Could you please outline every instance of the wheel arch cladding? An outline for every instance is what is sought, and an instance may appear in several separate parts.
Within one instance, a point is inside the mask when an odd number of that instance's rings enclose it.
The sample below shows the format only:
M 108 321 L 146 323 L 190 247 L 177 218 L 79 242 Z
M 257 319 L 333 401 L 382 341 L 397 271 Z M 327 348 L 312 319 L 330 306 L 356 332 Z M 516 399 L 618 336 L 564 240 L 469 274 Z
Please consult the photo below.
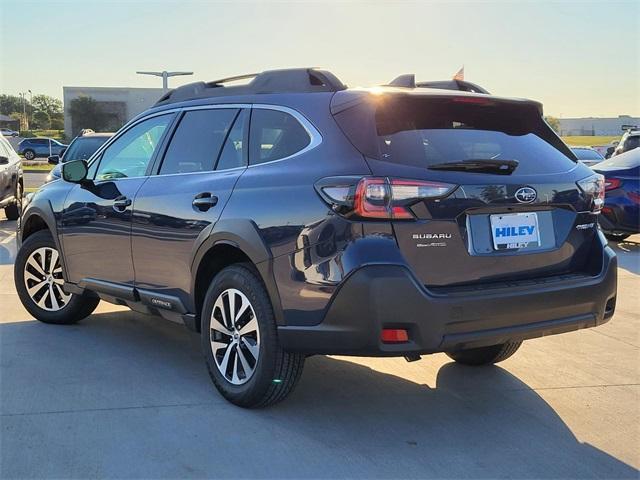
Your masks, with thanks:
M 38 213 L 34 212 L 34 213 L 29 214 L 29 216 L 23 220 L 22 227 L 22 235 L 21 237 L 23 242 L 30 236 L 36 232 L 42 230 L 49 230 L 55 238 L 54 231 L 44 218 Z
M 274 278 L 270 252 L 260 236 L 254 223 L 248 220 L 221 220 L 216 225 L 216 230 L 199 246 L 192 263 L 192 295 L 195 311 L 198 318 L 201 312 L 206 293 L 215 275 L 228 266 L 238 263 L 247 263 L 253 265 L 266 288 L 271 301 L 277 324 L 282 322 L 282 311 L 279 297 Z M 199 327 L 199 320 L 195 323 Z

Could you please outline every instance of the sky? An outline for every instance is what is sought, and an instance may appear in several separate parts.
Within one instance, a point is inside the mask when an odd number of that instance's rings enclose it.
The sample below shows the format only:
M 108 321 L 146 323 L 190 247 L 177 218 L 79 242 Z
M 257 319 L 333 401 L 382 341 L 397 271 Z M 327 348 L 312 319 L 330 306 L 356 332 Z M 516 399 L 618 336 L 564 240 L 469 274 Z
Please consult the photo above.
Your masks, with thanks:
M 16 94 L 28 90 L 62 98 L 62 86 L 161 87 L 160 78 L 135 75 L 136 70 L 193 70 L 194 76 L 170 79 L 170 86 L 278 68 L 316 66 L 332 71 L 348 86 L 367 86 L 387 83 L 400 74 L 415 73 L 417 80 L 447 80 L 464 64 L 465 78 L 498 95 L 531 98 L 542 102 L 548 115 L 564 117 L 640 115 L 640 1 L 471 1 L 263 2 L 172 1 L 26 1 L 0 0 L 0 93 Z

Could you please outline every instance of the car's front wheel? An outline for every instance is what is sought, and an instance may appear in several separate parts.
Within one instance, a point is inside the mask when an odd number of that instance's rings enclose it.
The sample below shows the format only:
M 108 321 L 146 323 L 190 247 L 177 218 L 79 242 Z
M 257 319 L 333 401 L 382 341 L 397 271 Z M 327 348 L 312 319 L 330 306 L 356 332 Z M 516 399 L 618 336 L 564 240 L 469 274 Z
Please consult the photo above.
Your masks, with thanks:
M 90 315 L 99 303 L 99 298 L 68 293 L 64 289 L 64 280 L 62 270 L 62 260 L 53 239 L 49 231 L 43 230 L 35 233 L 26 239 L 18 252 L 14 266 L 14 279 L 17 292 L 22 303 L 26 310 L 37 319 L 45 323 L 60 324 L 72 324 Z
M 35 152 L 31 150 L 27 150 L 24 152 L 24 156 L 26 160 L 31 160 L 35 159 Z
M 522 343 L 523 342 L 509 342 L 501 344 L 483 347 L 464 349 L 445 353 L 456 362 L 466 365 L 471 365 L 475 366 L 492 364 L 500 362 L 512 356 L 518 350 Z
M 226 268 L 216 275 L 206 295 L 201 318 L 202 346 L 211 379 L 221 394 L 229 401 L 239 406 L 250 408 L 267 406 L 282 400 L 293 390 L 302 374 L 305 356 L 286 352 L 279 345 L 273 310 L 265 288 L 256 271 L 249 264 L 237 264 Z
M 15 196 L 15 202 L 4 209 L 6 216 L 8 220 L 16 220 L 20 217 L 22 204 L 22 186 L 19 182 L 16 187 Z

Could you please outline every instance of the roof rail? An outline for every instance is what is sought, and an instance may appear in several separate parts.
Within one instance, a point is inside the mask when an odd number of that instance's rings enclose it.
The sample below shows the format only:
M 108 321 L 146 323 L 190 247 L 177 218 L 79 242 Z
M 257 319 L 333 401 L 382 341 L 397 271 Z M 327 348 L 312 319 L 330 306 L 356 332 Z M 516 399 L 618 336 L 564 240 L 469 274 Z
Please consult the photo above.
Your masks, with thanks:
M 200 98 L 219 96 L 276 93 L 295 93 L 334 92 L 348 88 L 334 75 L 328 71 L 312 68 L 294 68 L 266 71 L 261 73 L 241 75 L 208 82 L 195 82 L 172 89 L 161 97 L 155 105 L 161 105 Z M 226 86 L 227 83 L 253 78 L 247 85 Z
M 430 81 L 422 82 L 415 82 L 415 74 L 404 74 L 397 77 L 386 86 L 390 86 L 402 88 L 431 88 L 464 91 L 477 93 L 490 94 L 487 90 L 480 86 L 473 83 L 461 80 Z

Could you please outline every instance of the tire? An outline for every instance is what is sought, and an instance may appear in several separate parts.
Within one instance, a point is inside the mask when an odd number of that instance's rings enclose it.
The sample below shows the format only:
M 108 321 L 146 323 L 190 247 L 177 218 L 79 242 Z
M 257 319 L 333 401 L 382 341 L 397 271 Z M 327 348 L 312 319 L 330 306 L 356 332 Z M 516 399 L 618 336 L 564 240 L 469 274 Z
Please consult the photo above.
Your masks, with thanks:
M 620 233 L 605 233 L 605 237 L 609 240 L 613 242 L 619 242 L 623 241 L 630 236 L 630 234 Z
M 449 357 L 459 363 L 472 366 L 488 365 L 500 362 L 510 357 L 518 350 L 522 343 L 523 342 L 511 342 L 485 347 L 467 349 L 451 352 L 445 352 Z
M 35 233 L 26 239 L 18 252 L 14 266 L 14 281 L 18 295 L 25 309 L 39 321 L 52 324 L 73 324 L 86 317 L 94 311 L 99 302 L 99 298 L 82 295 L 66 294 L 63 290 L 64 280 L 63 280 L 59 254 L 53 238 L 48 230 L 43 230 Z
M 8 220 L 17 220 L 20 216 L 21 212 L 22 200 L 22 185 L 18 182 L 16 189 L 15 195 L 16 201 L 15 203 L 5 207 L 4 211 L 6 216 Z
M 24 156 L 26 160 L 31 160 L 35 159 L 36 156 L 34 151 L 30 150 L 26 150 L 24 153 Z
M 282 400 L 293 391 L 302 373 L 305 356 L 286 352 L 279 345 L 272 306 L 264 286 L 255 269 L 249 264 L 237 264 L 226 268 L 216 275 L 206 294 L 201 317 L 201 342 L 210 377 L 221 395 L 235 405 L 246 408 L 257 408 L 269 406 Z M 233 322 L 230 317 L 231 301 L 238 316 Z

